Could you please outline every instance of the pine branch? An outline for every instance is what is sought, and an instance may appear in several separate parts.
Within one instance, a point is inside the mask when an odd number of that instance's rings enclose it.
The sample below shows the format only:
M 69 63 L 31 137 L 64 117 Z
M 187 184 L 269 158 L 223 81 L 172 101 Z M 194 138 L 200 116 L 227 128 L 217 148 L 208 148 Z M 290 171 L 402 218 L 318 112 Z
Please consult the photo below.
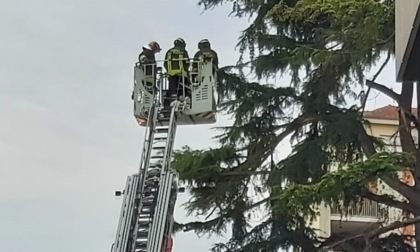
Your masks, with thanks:
M 375 74 L 372 79 L 371 82 L 374 82 L 376 79 L 381 73 L 387 64 L 388 64 L 391 57 L 391 51 L 388 51 L 387 54 L 387 56 L 385 60 L 379 69 Z M 362 110 L 362 115 L 364 114 L 365 108 L 368 98 L 371 88 L 371 86 L 369 86 L 364 99 L 361 106 Z
M 369 157 L 377 153 L 372 139 L 371 136 L 369 136 L 364 128 L 361 128 L 357 134 L 358 136 L 358 140 L 359 140 L 364 153 L 367 157 Z
M 378 70 L 373 77 L 371 81 L 374 82 L 381 73 L 387 64 L 388 64 L 391 57 L 391 51 L 388 51 L 387 54 L 387 56 L 385 60 Z
M 346 242 L 359 238 L 365 238 L 368 240 L 370 240 L 380 235 L 396 229 L 404 227 L 410 225 L 415 224 L 420 222 L 420 216 L 404 221 L 396 221 L 386 226 L 380 227 L 381 228 L 376 228 L 372 230 L 370 229 L 364 232 L 360 233 L 360 231 L 356 232 L 358 233 L 353 235 L 348 236 L 345 238 L 324 247 L 319 251 L 322 252 L 326 252 L 333 249 L 339 245 Z
M 418 217 L 413 218 L 403 221 L 396 221 L 393 223 L 387 226 L 382 227 L 378 229 L 370 234 L 370 237 L 374 237 L 399 228 L 405 227 L 410 225 L 415 224 L 420 222 L 420 216 L 416 216 Z
M 202 227 L 207 226 L 212 226 L 216 225 L 222 221 L 226 221 L 226 219 L 229 219 L 228 213 L 222 213 L 222 211 L 221 210 L 221 215 L 210 220 L 202 222 L 201 221 L 191 222 L 184 224 L 178 223 L 179 227 L 179 230 L 183 229 L 183 232 L 187 232 L 198 229 L 202 229 Z M 268 202 L 269 202 L 270 198 L 265 198 L 250 205 L 243 209 L 243 212 L 246 212 L 250 210 Z M 214 212 L 216 208 L 221 208 L 218 205 L 217 207 L 211 211 Z M 205 218 L 207 219 L 210 215 L 209 215 Z
M 185 224 L 178 224 L 182 227 L 182 231 L 184 232 L 187 232 L 198 229 L 204 229 L 201 227 L 208 226 L 212 226 L 217 224 L 223 221 L 223 216 L 219 216 L 208 221 L 202 222 L 198 221 L 194 222 L 190 222 Z
M 370 87 L 375 89 L 391 98 L 397 102 L 400 106 L 400 108 L 403 112 L 405 117 L 414 124 L 415 128 L 420 132 L 420 122 L 412 113 L 412 112 L 402 107 L 401 104 L 402 100 L 401 95 L 396 93 L 384 85 L 375 82 L 370 80 L 366 80 L 366 84 Z
M 420 121 L 415 117 L 416 116 L 412 114 L 411 111 L 407 111 L 407 110 L 401 107 L 400 108 L 403 112 L 405 117 L 414 124 L 415 128 L 420 132 Z M 410 126 L 409 128 L 411 128 Z
M 381 179 L 394 190 L 402 195 L 410 201 L 411 203 L 410 207 L 413 207 L 412 204 L 416 204 L 417 205 L 414 209 L 414 211 L 406 209 L 406 210 L 411 212 L 413 213 L 417 212 L 420 210 L 420 206 L 416 203 L 418 200 L 418 193 L 415 192 L 413 187 L 410 186 L 400 181 L 399 179 L 388 176 L 382 176 Z M 419 209 L 417 211 L 415 209 Z
M 377 90 L 378 91 L 386 95 L 392 99 L 400 103 L 401 97 L 401 95 L 396 93 L 389 88 L 383 85 L 370 80 L 366 80 L 366 84 L 367 86 Z
M 221 172 L 221 176 L 246 176 L 263 175 L 267 175 L 271 173 L 271 171 L 228 171 L 230 172 L 222 173 Z
M 392 199 L 390 196 L 386 195 L 379 195 L 366 191 L 362 191 L 359 195 L 363 197 L 379 203 L 382 204 L 392 207 L 412 212 L 416 210 L 416 208 L 410 204 Z
M 314 115 L 304 114 L 294 120 L 289 124 L 285 128 L 285 130 L 276 136 L 275 136 L 270 140 L 268 145 L 263 148 L 257 148 L 252 154 L 252 156 L 248 156 L 245 162 L 239 165 L 235 170 L 246 170 L 250 167 L 258 167 L 270 156 L 271 152 L 266 150 L 270 150 L 274 148 L 282 141 L 288 136 L 300 128 L 310 123 L 317 121 L 317 119 Z

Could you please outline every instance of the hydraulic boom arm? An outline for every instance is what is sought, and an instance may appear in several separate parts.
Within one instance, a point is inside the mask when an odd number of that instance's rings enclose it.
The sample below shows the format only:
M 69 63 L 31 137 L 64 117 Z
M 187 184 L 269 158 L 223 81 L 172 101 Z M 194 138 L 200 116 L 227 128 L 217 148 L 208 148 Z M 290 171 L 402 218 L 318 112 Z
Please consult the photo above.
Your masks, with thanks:
M 153 106 L 150 110 L 148 123 L 143 150 L 139 175 L 133 175 L 128 181 L 124 195 L 124 203 L 122 209 L 116 240 L 112 252 L 164 252 L 165 248 L 166 240 L 170 239 L 173 223 L 173 205 L 175 202 L 177 192 L 176 177 L 176 172 L 170 168 L 171 159 L 176 131 L 176 112 L 178 106 L 176 102 L 169 115 L 160 111 L 159 107 Z M 158 127 L 156 123 L 158 114 L 161 116 L 159 120 L 169 120 L 168 126 Z

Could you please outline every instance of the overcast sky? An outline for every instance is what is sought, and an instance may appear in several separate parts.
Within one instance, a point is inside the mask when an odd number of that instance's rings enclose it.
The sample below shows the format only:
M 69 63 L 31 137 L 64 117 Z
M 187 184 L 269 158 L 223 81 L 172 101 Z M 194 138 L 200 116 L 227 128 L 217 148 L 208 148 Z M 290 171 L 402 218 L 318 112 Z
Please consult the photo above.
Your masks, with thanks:
M 124 188 L 127 176 L 136 172 L 138 168 L 144 131 L 136 125 L 132 112 L 132 102 L 130 98 L 133 84 L 133 66 L 141 49 L 141 45 L 153 40 L 159 41 L 164 51 L 157 57 L 161 59 L 176 37 L 183 37 L 187 42 L 187 48 L 192 55 L 200 39 L 208 38 L 219 55 L 221 65 L 236 63 L 239 54 L 234 50 L 240 30 L 246 27 L 247 19 L 240 20 L 227 17 L 231 8 L 220 8 L 202 15 L 194 0 L 156 0 L 152 1 L 136 0 L 39 0 L 35 1 L 15 0 L 0 0 L 0 114 L 2 119 L 0 125 L 0 252 L 100 252 L 109 251 L 115 237 L 121 202 L 113 197 L 113 192 Z M 210 138 L 215 134 L 209 127 L 230 123 L 224 118 L 217 125 L 205 126 L 183 126 L 177 131 L 176 148 L 187 144 L 197 148 L 206 148 L 214 144 Z M 216 239 L 199 238 L 191 233 L 177 235 L 175 239 L 174 252 L 184 252 L 207 251 Z M 378 80 L 390 84 L 395 82 L 393 62 Z M 387 105 L 390 101 L 380 96 L 369 101 L 369 107 Z M 176 216 L 185 222 L 184 211 L 178 210 Z M 179 203 L 187 198 L 184 194 Z

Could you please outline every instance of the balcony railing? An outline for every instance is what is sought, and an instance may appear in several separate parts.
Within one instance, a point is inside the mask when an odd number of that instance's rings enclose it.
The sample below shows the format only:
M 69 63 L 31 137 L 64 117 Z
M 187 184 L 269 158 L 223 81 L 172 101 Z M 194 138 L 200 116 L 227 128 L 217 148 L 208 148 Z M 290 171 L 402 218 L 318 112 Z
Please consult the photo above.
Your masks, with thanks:
M 363 217 L 378 218 L 380 217 L 380 213 L 378 203 L 367 199 L 364 199 L 363 201 L 352 204 L 353 205 L 346 208 L 342 206 L 338 205 L 331 207 L 331 214 L 334 215 L 341 215 L 351 217 Z

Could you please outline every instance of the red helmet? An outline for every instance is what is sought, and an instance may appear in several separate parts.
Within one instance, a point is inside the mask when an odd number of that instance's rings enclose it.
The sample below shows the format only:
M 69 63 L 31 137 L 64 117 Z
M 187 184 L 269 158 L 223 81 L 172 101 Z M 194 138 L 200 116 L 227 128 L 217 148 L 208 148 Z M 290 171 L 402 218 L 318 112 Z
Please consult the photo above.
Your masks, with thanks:
M 151 50 L 156 53 L 159 53 L 161 50 L 160 45 L 155 41 L 153 41 L 148 44 L 148 45 Z

